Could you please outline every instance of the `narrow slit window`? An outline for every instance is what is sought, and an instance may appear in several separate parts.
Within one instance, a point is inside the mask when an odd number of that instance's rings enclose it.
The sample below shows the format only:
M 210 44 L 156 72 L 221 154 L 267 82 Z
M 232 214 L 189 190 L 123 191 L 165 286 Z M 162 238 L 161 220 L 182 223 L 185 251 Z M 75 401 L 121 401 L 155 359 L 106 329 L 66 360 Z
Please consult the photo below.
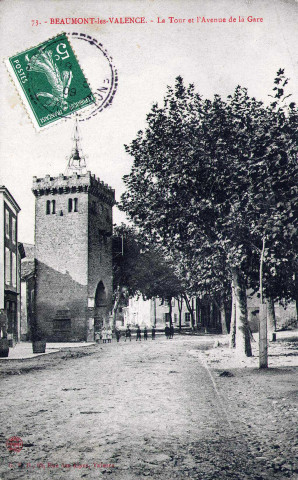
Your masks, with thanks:
M 52 200 L 52 214 L 55 214 L 56 212 L 56 207 L 55 200 Z
M 50 200 L 47 200 L 46 205 L 46 214 L 49 215 L 50 213 L 50 202 L 51 204 Z
M 6 236 L 9 240 L 10 236 L 10 217 L 9 212 L 6 208 L 5 210 L 5 228 Z
M 73 202 L 71 198 L 69 198 L 68 201 L 68 212 L 72 212 L 73 206 Z
M 12 241 L 15 245 L 16 243 L 16 218 L 12 216 L 11 218 L 12 222 Z
M 11 252 L 11 272 L 12 282 L 11 282 L 13 287 L 16 288 L 17 273 L 16 256 L 15 252 Z
M 10 251 L 6 246 L 5 251 L 5 281 L 6 285 L 10 285 L 11 283 L 11 253 Z
M 78 198 L 74 198 L 74 212 L 78 212 Z

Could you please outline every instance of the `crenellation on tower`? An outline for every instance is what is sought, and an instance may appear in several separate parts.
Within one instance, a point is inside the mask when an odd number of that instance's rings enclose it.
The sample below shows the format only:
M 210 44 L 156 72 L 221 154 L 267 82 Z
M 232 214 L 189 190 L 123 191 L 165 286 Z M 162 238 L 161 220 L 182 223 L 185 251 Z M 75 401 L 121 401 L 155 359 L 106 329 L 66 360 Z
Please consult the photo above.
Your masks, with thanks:
M 87 193 L 89 191 L 100 199 L 112 206 L 115 205 L 115 191 L 109 186 L 94 175 L 89 171 L 85 174 L 79 174 L 75 173 L 70 176 L 66 176 L 60 173 L 58 177 L 51 177 L 48 175 L 42 178 L 33 177 L 33 182 L 32 191 L 35 196 L 49 195 L 53 195 L 61 193 L 68 193 L 83 192 Z

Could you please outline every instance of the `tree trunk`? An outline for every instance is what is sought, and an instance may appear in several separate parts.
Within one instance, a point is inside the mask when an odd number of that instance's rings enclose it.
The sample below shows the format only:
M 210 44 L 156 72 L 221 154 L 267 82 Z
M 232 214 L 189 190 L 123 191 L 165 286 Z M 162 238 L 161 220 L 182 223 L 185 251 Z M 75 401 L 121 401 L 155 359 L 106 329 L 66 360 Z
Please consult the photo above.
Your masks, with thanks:
M 201 327 L 204 327 L 205 329 L 206 323 L 206 311 L 205 304 L 204 306 L 202 302 L 201 303 L 201 307 L 200 311 L 201 317 Z
M 235 294 L 233 280 L 232 282 L 232 293 L 231 312 L 230 332 L 230 348 L 235 348 L 236 346 L 236 309 Z
M 191 317 L 192 330 L 194 330 L 194 326 L 195 322 L 193 310 L 190 302 L 186 294 L 184 294 L 183 297 L 186 303 L 186 305 Z
M 252 356 L 249 327 L 248 323 L 247 306 L 246 288 L 242 272 L 240 270 L 238 267 L 232 267 L 232 276 L 234 284 L 235 292 L 236 314 L 236 349 L 240 354 L 244 354 L 249 357 Z
M 112 330 L 114 330 L 116 326 L 116 317 L 117 313 L 121 298 L 122 292 L 122 288 L 118 287 L 117 290 L 115 297 L 115 299 L 112 311 L 112 317 L 113 321 Z
M 267 306 L 264 302 L 260 304 L 259 313 L 259 368 L 268 368 L 268 343 L 267 338 L 268 340 L 267 331 Z
M 268 353 L 267 320 L 267 307 L 265 303 L 264 305 L 263 298 L 263 268 L 265 248 L 266 238 L 267 237 L 263 236 L 261 256 L 260 257 L 260 267 L 259 271 L 260 281 L 260 297 L 259 320 L 259 368 L 268 368 Z
M 197 329 L 198 331 L 201 325 L 201 303 L 199 297 L 196 297 L 196 323 Z
M 156 327 L 157 320 L 156 313 L 156 300 L 155 296 L 153 300 L 154 302 L 154 327 Z
M 214 326 L 214 304 L 211 300 L 210 309 L 210 324 L 211 330 Z
M 294 297 L 296 304 L 296 318 L 298 318 L 298 276 L 295 272 L 295 292 Z
M 219 307 L 221 324 L 222 332 L 223 335 L 227 335 L 228 333 L 226 321 L 225 306 L 224 302 L 224 298 L 221 294 L 220 301 L 220 303 Z
M 272 298 L 268 298 L 270 299 L 267 299 L 267 315 L 268 327 L 269 339 L 273 340 L 272 339 L 273 337 L 273 333 L 276 332 L 276 320 L 275 313 L 274 302 Z
M 192 323 L 192 330 L 194 331 L 196 326 L 195 309 L 194 304 L 194 300 L 192 297 L 191 301 L 191 305 L 192 313 L 191 317 Z
M 182 312 L 183 302 L 183 298 L 177 298 L 178 305 L 179 317 L 179 331 L 181 331 L 182 325 Z
M 208 333 L 208 329 L 210 326 L 210 320 L 211 314 L 210 303 L 207 303 L 206 306 L 206 316 L 205 329 L 205 333 Z
M 170 324 L 171 327 L 172 325 L 172 297 L 171 297 L 167 299 L 169 308 Z
M 230 333 L 230 329 L 231 315 L 231 302 L 224 301 L 225 320 L 227 328 L 228 334 Z

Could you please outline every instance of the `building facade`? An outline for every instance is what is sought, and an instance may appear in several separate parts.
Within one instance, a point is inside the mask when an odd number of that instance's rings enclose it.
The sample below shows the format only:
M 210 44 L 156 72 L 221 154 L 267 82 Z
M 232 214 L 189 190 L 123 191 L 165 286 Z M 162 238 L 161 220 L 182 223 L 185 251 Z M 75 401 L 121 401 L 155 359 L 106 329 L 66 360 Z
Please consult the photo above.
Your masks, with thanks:
M 128 300 L 128 305 L 123 307 L 116 324 L 120 327 L 129 325 L 134 328 L 138 325 L 142 328 L 145 326 L 150 327 L 154 325 L 158 328 L 164 328 L 166 324 L 170 324 L 170 314 L 172 317 L 172 322 L 175 328 L 179 328 L 181 318 L 181 327 L 188 328 L 192 326 L 191 315 L 184 300 L 179 306 L 177 299 L 172 299 L 171 306 L 171 314 L 168 303 L 159 298 L 154 298 L 147 300 L 136 296 Z M 189 300 L 194 314 L 196 328 L 204 332 L 215 333 L 221 333 L 221 321 L 220 312 L 217 306 L 208 299 L 200 299 L 194 298 Z M 278 303 L 274 304 L 277 329 L 287 328 L 297 324 L 296 304 L 291 302 L 285 306 Z M 260 301 L 257 295 L 248 290 L 247 306 L 249 326 L 253 332 L 257 332 L 259 324 L 259 307 Z M 229 323 L 231 311 L 227 310 L 228 323 L 227 327 L 229 331 Z
M 1 337 L 7 337 L 10 341 L 11 346 L 20 340 L 20 259 L 22 252 L 22 245 L 18 243 L 18 215 L 20 208 L 15 200 L 6 187 L 2 186 L 0 189 L 0 279 L 0 317 Z
M 128 306 L 122 308 L 123 314 L 123 323 L 118 322 L 118 326 L 126 326 L 128 325 L 134 327 L 138 325 L 142 328 L 146 326 L 148 328 L 152 327 L 153 325 L 158 328 L 164 328 L 166 324 L 170 324 L 170 315 L 168 303 L 157 297 L 151 299 L 145 300 L 141 297 L 134 297 L 129 299 Z M 172 299 L 171 303 L 172 317 L 172 322 L 175 328 L 179 328 L 179 318 L 181 314 L 181 327 L 191 327 L 191 316 L 184 301 L 180 305 L 180 313 L 179 311 L 179 307 L 177 299 Z
M 93 341 L 95 332 L 108 320 L 108 314 L 111 309 L 112 297 L 112 208 L 115 202 L 115 194 L 113 190 L 89 172 L 83 173 L 81 166 L 83 158 L 78 145 L 78 135 L 77 130 L 74 137 L 75 145 L 69 163 L 68 174 L 55 177 L 34 178 L 32 191 L 35 196 L 35 258 L 36 272 L 35 295 L 35 314 L 37 326 L 48 341 Z

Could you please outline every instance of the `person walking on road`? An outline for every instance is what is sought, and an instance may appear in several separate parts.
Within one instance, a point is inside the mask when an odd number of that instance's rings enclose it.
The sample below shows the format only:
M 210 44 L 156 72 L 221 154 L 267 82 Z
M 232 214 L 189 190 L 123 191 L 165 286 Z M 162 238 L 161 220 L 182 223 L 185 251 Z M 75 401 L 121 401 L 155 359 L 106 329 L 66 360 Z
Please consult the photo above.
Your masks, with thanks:
M 137 327 L 136 336 L 136 341 L 140 340 L 141 342 L 141 330 L 139 326 Z
M 172 324 L 170 327 L 170 338 L 173 339 L 174 333 L 174 327 Z
M 107 331 L 105 327 L 102 329 L 102 339 L 103 343 L 106 343 L 107 339 Z
M 169 339 L 170 335 L 170 329 L 168 325 L 166 325 L 165 328 L 165 334 L 167 339 Z
M 147 328 L 145 325 L 144 332 L 144 340 L 147 340 L 148 338 L 148 333 Z
M 112 331 L 110 327 L 107 329 L 107 337 L 108 343 L 111 343 L 112 339 Z
M 131 342 L 131 331 L 128 325 L 127 328 L 125 332 L 125 341 L 129 339 Z
M 156 330 L 154 324 L 152 327 L 152 333 L 151 331 L 152 336 L 152 340 L 155 340 Z
M 115 333 L 117 341 L 118 342 L 119 342 L 121 335 L 121 334 L 120 330 L 116 327 L 115 329 Z

